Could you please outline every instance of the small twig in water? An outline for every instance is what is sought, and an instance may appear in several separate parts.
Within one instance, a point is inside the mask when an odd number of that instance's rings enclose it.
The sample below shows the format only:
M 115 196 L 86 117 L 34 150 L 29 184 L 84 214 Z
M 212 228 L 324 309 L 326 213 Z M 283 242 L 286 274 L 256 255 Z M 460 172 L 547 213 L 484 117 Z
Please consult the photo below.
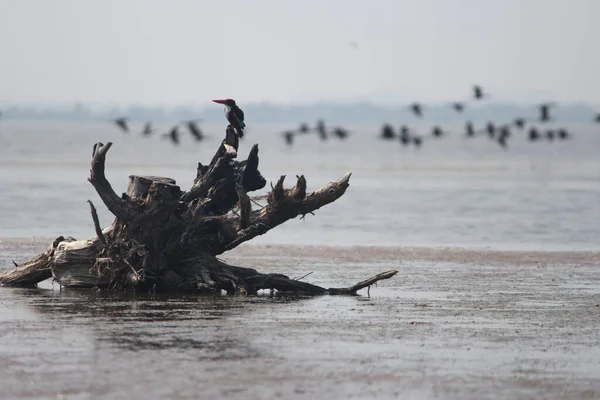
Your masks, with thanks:
M 300 218 L 301 220 L 305 220 L 305 218 L 307 214 L 311 214 L 311 215 L 315 216 L 314 212 L 311 211 L 303 214 L 302 215 Z
M 308 273 L 301 277 L 295 278 L 293 280 L 299 281 L 312 274 L 315 271 L 312 271 Z

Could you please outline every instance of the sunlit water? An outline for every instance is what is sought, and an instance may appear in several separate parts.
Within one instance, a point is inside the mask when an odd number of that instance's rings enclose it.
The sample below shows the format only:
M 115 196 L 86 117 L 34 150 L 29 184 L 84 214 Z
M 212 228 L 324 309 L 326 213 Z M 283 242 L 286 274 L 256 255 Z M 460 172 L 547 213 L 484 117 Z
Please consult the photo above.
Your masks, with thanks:
M 332 140 L 323 143 L 314 135 L 299 137 L 294 146 L 287 147 L 280 133 L 290 125 L 250 125 L 240 149 L 242 155 L 247 154 L 252 144 L 259 143 L 260 169 L 269 182 L 287 174 L 287 185 L 293 185 L 296 174 L 305 174 L 310 189 L 315 189 L 349 172 L 353 173 L 349 190 L 340 200 L 301 221 L 293 221 L 262 237 L 255 239 L 254 243 L 291 244 L 464 246 L 509 249 L 599 249 L 600 242 L 600 127 L 588 125 L 572 126 L 574 140 L 528 143 L 525 132 L 516 132 L 506 151 L 485 137 L 466 140 L 457 126 L 453 135 L 445 139 L 427 141 L 420 150 L 404 148 L 397 141 L 387 142 L 377 139 L 380 126 L 350 126 L 353 135 L 346 141 Z M 173 177 L 184 190 L 192 184 L 198 160 L 208 163 L 222 137 L 223 126 L 219 124 L 205 125 L 211 139 L 197 144 L 185 133 L 181 146 L 176 147 L 157 137 L 141 138 L 141 124 L 134 125 L 134 132 L 126 136 L 108 123 L 3 122 L 0 127 L 0 237 L 18 237 L 71 235 L 81 239 L 94 236 L 86 199 L 91 198 L 98 206 L 103 226 L 112 220 L 87 180 L 92 146 L 96 141 L 115 142 L 107 157 L 107 176 L 118 193 L 124 191 L 129 174 L 141 174 Z

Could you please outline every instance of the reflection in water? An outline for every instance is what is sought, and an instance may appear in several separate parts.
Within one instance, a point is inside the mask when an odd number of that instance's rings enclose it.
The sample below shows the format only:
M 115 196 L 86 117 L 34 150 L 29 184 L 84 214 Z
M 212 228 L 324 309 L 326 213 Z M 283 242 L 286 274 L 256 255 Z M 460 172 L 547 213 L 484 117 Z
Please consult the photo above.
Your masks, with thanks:
M 223 360 L 255 357 L 260 355 L 260 351 L 251 345 L 248 336 L 236 329 L 235 321 L 250 318 L 254 307 L 274 303 L 285 304 L 298 301 L 300 297 L 265 297 L 196 296 L 192 295 L 116 293 L 110 292 L 72 289 L 52 290 L 15 290 L 26 302 L 28 309 L 39 315 L 52 318 L 52 323 L 63 325 L 68 324 L 77 327 L 91 327 L 92 338 L 101 347 L 110 346 L 119 349 L 137 352 L 157 350 L 168 350 L 197 351 L 199 359 L 219 359 Z M 232 319 L 234 324 L 223 322 L 224 319 Z

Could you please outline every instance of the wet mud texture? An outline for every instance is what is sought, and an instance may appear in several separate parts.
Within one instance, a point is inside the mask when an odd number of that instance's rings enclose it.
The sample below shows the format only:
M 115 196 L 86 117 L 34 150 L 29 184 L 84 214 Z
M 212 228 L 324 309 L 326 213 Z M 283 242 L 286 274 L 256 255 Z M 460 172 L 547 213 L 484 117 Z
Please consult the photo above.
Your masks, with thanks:
M 441 398 L 445 399 L 528 398 L 562 399 L 596 398 L 600 397 L 600 254 L 591 252 L 499 252 L 436 248 L 359 248 L 244 245 L 223 257 L 226 261 L 271 272 L 302 275 L 314 271 L 306 280 L 328 286 L 348 284 L 386 269 L 400 269 L 399 275 L 372 288 L 370 299 L 364 289 L 358 297 L 325 296 L 308 298 L 154 296 L 149 294 L 113 294 L 83 290 L 61 290 L 47 282 L 38 289 L 0 288 L 0 398 L 20 399 L 221 398 Z M 19 263 L 46 246 L 48 239 L 0 239 L 0 265 L 9 269 L 11 258 Z

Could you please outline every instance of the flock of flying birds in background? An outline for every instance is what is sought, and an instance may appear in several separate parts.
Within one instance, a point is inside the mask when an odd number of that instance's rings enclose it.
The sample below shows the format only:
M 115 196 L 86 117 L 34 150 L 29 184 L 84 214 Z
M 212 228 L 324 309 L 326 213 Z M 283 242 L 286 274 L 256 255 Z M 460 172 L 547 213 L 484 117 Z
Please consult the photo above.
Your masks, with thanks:
M 199 142 L 205 139 L 207 137 L 198 125 L 198 123 L 202 120 L 198 119 L 188 120 L 182 121 L 171 128 L 168 133 L 160 135 L 161 137 L 170 140 L 173 144 L 178 145 L 180 144 L 180 125 L 184 125 L 195 140 Z M 113 121 L 123 132 L 128 133 L 132 130 L 129 125 L 129 117 L 120 117 Z M 155 133 L 156 131 L 151 122 L 146 122 L 140 132 L 142 136 L 149 136 Z
M 556 103 L 550 102 L 537 105 L 540 115 L 536 118 L 515 117 L 511 122 L 498 124 L 491 121 L 478 130 L 472 121 L 466 121 L 464 131 L 465 137 L 472 138 L 479 136 L 485 136 L 494 141 L 503 148 L 507 148 L 507 141 L 512 135 L 513 128 L 523 131 L 528 126 L 528 140 L 532 142 L 543 140 L 553 141 L 570 139 L 572 135 L 567 129 L 563 128 L 554 129 L 550 128 L 545 129 L 534 125 L 537 121 L 543 124 L 554 120 L 550 113 Z M 401 125 L 397 133 L 392 125 L 385 123 L 381 129 L 380 138 L 386 140 L 394 140 L 399 139 L 402 145 L 420 147 L 426 139 L 437 139 L 448 136 L 449 132 L 438 125 L 432 127 L 429 135 L 419 135 L 407 125 Z M 307 124 L 303 122 L 297 130 L 289 130 L 282 133 L 285 141 L 288 145 L 293 145 L 295 136 L 309 133 L 316 132 L 322 140 L 328 139 L 329 134 L 342 140 L 349 136 L 349 131 L 338 126 L 329 131 L 325 126 L 324 121 L 320 120 L 312 130 Z M 479 101 L 489 98 L 488 94 L 484 92 L 481 86 L 473 85 L 472 101 Z M 407 106 L 417 118 L 423 118 L 425 108 L 423 104 L 415 102 Z M 451 107 L 458 113 L 463 113 L 467 105 L 467 101 L 450 102 Z M 600 123 L 600 113 L 593 118 L 596 123 Z
M 495 142 L 503 148 L 507 148 L 507 142 L 512 136 L 512 130 L 515 128 L 522 132 L 528 126 L 528 140 L 532 142 L 543 140 L 553 141 L 570 139 L 572 135 L 566 128 L 543 128 L 535 123 L 546 123 L 554 120 L 550 113 L 556 102 L 538 104 L 539 114 L 537 118 L 515 117 L 512 121 L 500 124 L 490 121 L 478 130 L 471 121 L 466 121 L 463 134 L 468 138 L 473 138 L 477 136 L 486 136 Z M 401 125 L 397 133 L 392 125 L 385 123 L 381 129 L 380 138 L 386 140 L 399 140 L 402 145 L 420 147 L 425 140 L 442 138 L 448 136 L 448 132 L 438 125 L 432 127 L 430 134 L 426 135 L 419 135 L 407 125 Z M 343 140 L 349 137 L 350 133 L 347 129 L 341 127 L 327 128 L 323 120 L 319 120 L 313 129 L 306 123 L 302 123 L 297 130 L 287 130 L 281 134 L 288 145 L 293 145 L 295 136 L 316 133 L 321 140 L 326 140 L 331 137 Z M 207 137 L 198 125 L 199 119 L 183 121 L 172 127 L 168 133 L 162 134 L 162 138 L 168 139 L 175 145 L 180 145 L 180 125 L 184 124 L 195 140 L 199 142 Z M 243 136 L 243 130 L 245 126 L 243 113 L 232 99 L 212 101 L 225 105 L 227 118 L 231 126 L 240 138 Z M 423 104 L 415 102 L 407 106 L 417 118 L 423 118 L 425 108 Z M 484 92 L 481 86 L 474 85 L 471 101 L 479 101 L 490 97 Z M 130 131 L 127 117 L 121 117 L 114 120 L 115 124 L 126 133 Z M 458 113 L 463 113 L 469 101 L 457 101 L 449 104 Z M 151 122 L 146 122 L 141 131 L 142 136 L 152 135 L 155 131 Z M 600 124 L 600 113 L 595 116 L 594 121 Z

